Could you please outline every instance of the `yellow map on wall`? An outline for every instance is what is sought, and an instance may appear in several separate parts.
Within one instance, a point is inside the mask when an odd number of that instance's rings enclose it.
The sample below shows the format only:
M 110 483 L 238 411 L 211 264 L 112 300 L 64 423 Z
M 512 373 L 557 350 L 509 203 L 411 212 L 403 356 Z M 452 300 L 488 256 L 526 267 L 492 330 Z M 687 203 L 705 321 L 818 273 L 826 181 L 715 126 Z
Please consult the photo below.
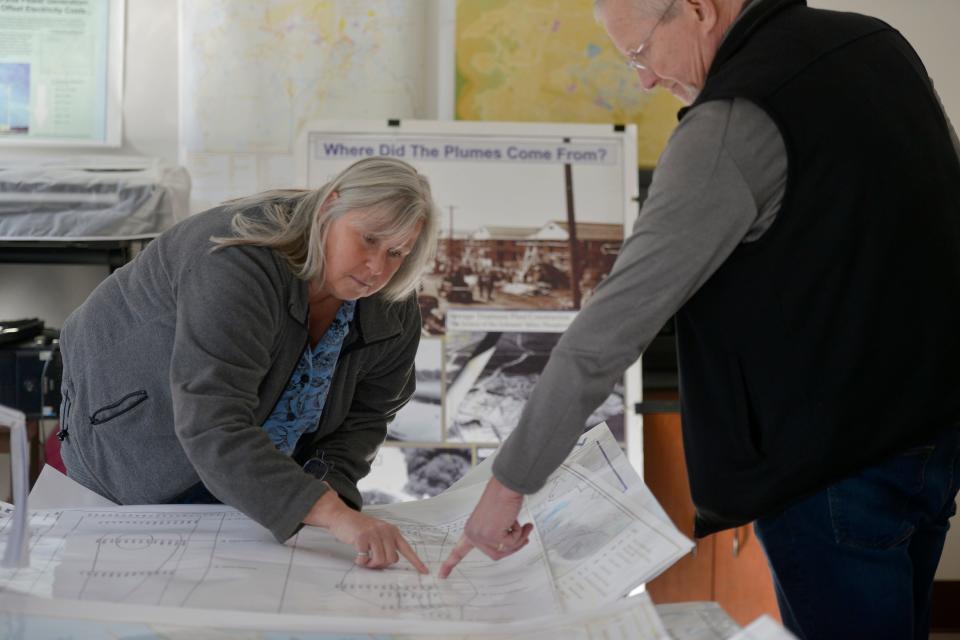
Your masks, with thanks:
M 456 18 L 456 118 L 465 120 L 612 123 L 635 123 L 638 127 L 638 164 L 643 167 L 654 166 L 676 124 L 676 114 L 682 104 L 666 91 L 644 92 L 635 73 L 629 69 L 593 16 L 592 0 L 458 0 Z

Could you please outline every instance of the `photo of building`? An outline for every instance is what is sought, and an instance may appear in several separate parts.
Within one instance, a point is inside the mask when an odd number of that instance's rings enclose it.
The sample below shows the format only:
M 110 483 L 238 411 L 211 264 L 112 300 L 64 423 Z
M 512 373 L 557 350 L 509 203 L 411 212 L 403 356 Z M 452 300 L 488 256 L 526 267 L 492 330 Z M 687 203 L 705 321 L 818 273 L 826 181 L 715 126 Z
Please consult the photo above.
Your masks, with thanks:
M 440 237 L 434 269 L 425 278 L 420 294 L 425 333 L 436 334 L 443 332 L 443 319 L 448 308 L 475 307 L 524 310 L 531 309 L 576 310 L 585 302 L 599 283 L 610 272 L 623 240 L 622 223 L 577 222 L 573 234 L 567 221 L 551 220 L 538 227 L 484 225 L 472 231 L 459 231 Z

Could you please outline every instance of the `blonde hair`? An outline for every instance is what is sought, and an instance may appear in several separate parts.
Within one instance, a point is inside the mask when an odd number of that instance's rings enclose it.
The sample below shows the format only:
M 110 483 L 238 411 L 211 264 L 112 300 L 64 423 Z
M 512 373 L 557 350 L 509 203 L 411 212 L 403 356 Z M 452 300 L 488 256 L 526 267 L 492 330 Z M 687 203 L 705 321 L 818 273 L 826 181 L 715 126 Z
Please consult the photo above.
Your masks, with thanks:
M 370 215 L 371 233 L 378 237 L 389 238 L 411 233 L 422 223 L 417 240 L 402 265 L 381 292 L 388 300 L 397 302 L 414 292 L 436 251 L 438 228 L 438 216 L 428 180 L 407 163 L 393 158 L 375 157 L 361 160 L 347 167 L 329 182 L 316 190 L 274 190 L 226 202 L 228 209 L 235 211 L 231 224 L 234 237 L 210 239 L 218 245 L 214 250 L 237 245 L 254 245 L 272 248 L 284 257 L 292 272 L 300 279 L 324 282 L 324 249 L 331 223 L 348 212 L 365 208 Z

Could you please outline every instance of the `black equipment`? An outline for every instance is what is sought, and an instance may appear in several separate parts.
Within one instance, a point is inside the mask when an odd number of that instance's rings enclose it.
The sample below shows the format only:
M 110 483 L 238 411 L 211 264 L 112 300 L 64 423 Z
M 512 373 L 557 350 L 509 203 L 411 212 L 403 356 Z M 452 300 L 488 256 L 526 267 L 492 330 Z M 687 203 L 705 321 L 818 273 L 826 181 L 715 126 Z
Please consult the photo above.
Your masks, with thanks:
M 59 352 L 59 330 L 45 328 L 42 320 L 33 318 L 12 321 L 0 320 L 0 404 L 22 411 L 28 420 L 55 417 L 59 415 L 61 393 L 62 365 Z

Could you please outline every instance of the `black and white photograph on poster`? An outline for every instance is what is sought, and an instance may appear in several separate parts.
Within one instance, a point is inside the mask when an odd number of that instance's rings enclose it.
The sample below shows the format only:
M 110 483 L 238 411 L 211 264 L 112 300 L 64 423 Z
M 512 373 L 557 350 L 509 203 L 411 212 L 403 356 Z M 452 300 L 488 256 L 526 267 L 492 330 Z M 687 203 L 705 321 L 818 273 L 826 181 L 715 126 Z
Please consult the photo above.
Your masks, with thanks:
M 442 407 L 443 346 L 441 338 L 424 338 L 420 341 L 415 362 L 416 387 L 413 397 L 397 414 L 388 427 L 388 439 L 422 443 L 441 442 L 443 438 Z
M 0 63 L 0 135 L 6 136 L 13 135 L 25 135 L 29 133 L 30 117 L 30 65 L 25 63 Z
M 560 333 L 478 331 L 460 332 L 447 330 L 446 375 L 447 442 L 498 444 L 503 442 L 516 427 L 525 404 L 538 381 L 552 350 L 561 337 Z M 619 442 L 624 442 L 624 389 L 622 384 L 617 384 L 605 401 L 590 415 L 584 426 L 586 430 L 605 420 Z
M 466 448 L 431 447 L 425 448 L 387 446 L 382 446 L 371 467 L 371 473 L 357 484 L 365 505 L 384 504 L 417 500 L 437 496 L 466 474 L 472 466 L 471 450 Z
M 635 168 L 624 169 L 631 154 L 609 128 L 600 137 L 598 128 L 567 130 L 593 132 L 582 137 L 561 134 L 539 137 L 527 133 L 514 136 L 481 134 L 486 123 L 464 123 L 475 126 L 476 134 L 347 134 L 334 131 L 308 134 L 305 176 L 308 186 L 319 186 L 349 163 L 375 154 L 405 159 L 428 177 L 441 214 L 437 254 L 418 292 L 425 334 L 442 334 L 448 309 L 481 308 L 524 310 L 578 310 L 609 272 L 623 242 L 629 200 L 635 193 Z

